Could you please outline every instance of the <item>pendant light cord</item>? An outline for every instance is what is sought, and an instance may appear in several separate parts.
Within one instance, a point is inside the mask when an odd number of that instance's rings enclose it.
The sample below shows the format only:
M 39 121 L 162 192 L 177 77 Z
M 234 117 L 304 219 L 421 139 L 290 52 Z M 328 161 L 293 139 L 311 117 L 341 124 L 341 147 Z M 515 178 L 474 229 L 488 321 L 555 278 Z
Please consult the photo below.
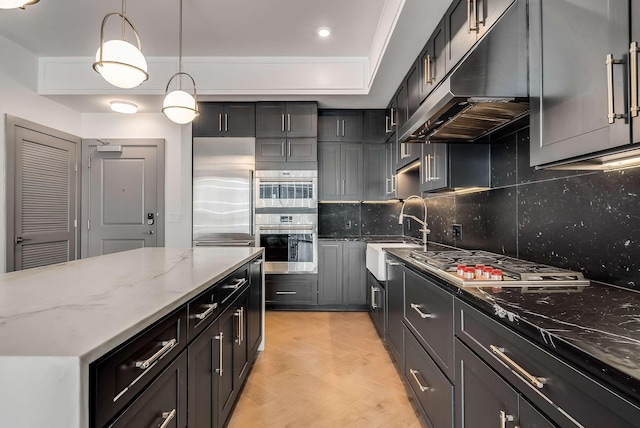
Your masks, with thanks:
M 183 32 L 183 0 L 180 0 L 179 21 L 179 71 L 181 74 L 183 70 L 182 66 Z M 179 77 L 179 89 L 182 90 L 182 74 Z
M 125 38 L 126 24 L 125 18 L 126 14 L 126 0 L 122 0 L 122 39 L 124 42 Z

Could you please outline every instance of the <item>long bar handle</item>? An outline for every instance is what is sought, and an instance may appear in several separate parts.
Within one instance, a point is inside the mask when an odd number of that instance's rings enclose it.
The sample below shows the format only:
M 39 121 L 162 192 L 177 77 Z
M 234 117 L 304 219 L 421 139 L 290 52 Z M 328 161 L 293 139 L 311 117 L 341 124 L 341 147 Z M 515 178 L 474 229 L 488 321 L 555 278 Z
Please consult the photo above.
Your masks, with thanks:
M 339 137 L 340 136 L 339 125 L 339 120 L 336 120 L 336 137 Z
M 291 114 L 287 114 L 287 131 L 290 132 L 291 130 Z
M 413 309 L 419 314 L 422 319 L 431 318 L 435 318 L 436 316 L 432 314 L 428 314 L 421 311 L 420 306 L 420 305 L 412 303 L 411 302 L 410 307 Z
M 395 121 L 395 110 L 396 109 L 392 108 L 390 110 L 390 124 L 392 127 L 397 125 L 397 123 Z
M 432 60 L 431 55 L 428 54 L 424 60 L 423 68 L 424 70 L 424 85 L 432 83 L 434 79 L 433 79 L 432 75 L 431 64 Z
M 529 381 L 533 385 L 540 389 L 542 388 L 546 382 L 546 378 L 540 377 L 536 377 L 532 375 L 510 358 L 504 353 L 504 349 L 490 344 L 490 348 L 494 354 L 498 356 L 502 361 L 515 370 Z
M 219 132 L 222 132 L 222 113 L 219 113 Z
M 281 145 L 281 157 L 284 158 L 285 158 L 285 142 L 282 142 Z
M 219 375 L 221 378 L 223 375 L 223 339 L 224 335 L 223 332 L 220 332 L 219 335 L 214 337 L 215 339 L 219 341 L 219 367 L 215 370 Z
M 410 369 L 410 372 L 417 384 L 421 392 L 431 391 L 431 387 L 422 385 L 422 384 L 416 375 L 420 373 L 419 372 L 418 370 Z
M 467 0 L 468 3 L 467 8 L 467 25 L 468 33 L 471 33 L 472 30 L 477 32 L 479 28 L 478 21 L 477 0 Z M 473 9 L 473 18 L 471 15 L 471 9 Z M 473 26 L 472 23 L 472 17 L 473 19 Z
M 402 266 L 405 264 L 398 262 L 394 262 L 390 260 L 387 260 L 386 263 L 387 265 L 394 266 Z
M 237 337 L 235 341 L 239 346 L 242 342 L 241 332 L 242 326 L 241 316 L 242 318 L 241 309 L 237 308 L 234 314 L 234 317 L 237 317 L 238 321 L 237 327 L 238 327 Z
M 291 156 L 291 142 L 286 143 L 288 144 L 288 158 L 292 157 Z
M 380 290 L 377 287 L 371 286 L 371 307 L 372 309 L 376 309 L 380 306 L 377 305 L 376 296 L 376 292 L 377 294 Z
M 243 343 L 245 339 L 245 334 L 244 336 L 245 330 L 245 319 L 246 315 L 245 314 L 245 310 L 244 306 L 240 308 L 241 310 L 241 319 L 242 323 L 241 330 L 241 339 Z
M 342 123 L 342 135 L 344 138 L 345 134 L 345 121 L 343 118 Z
M 174 408 L 171 412 L 163 412 L 161 416 L 164 421 L 159 427 L 160 428 L 167 428 L 172 420 L 174 419 L 178 411 Z
M 159 359 L 167 353 L 177 344 L 177 340 L 175 338 L 168 341 L 162 341 L 162 348 L 146 360 L 136 362 L 135 367 L 145 370 L 150 367 L 153 363 Z
M 392 178 L 392 192 L 395 192 L 397 189 L 397 175 L 393 175 Z
M 607 84 L 608 106 L 608 123 L 611 124 L 615 123 L 615 120 L 624 118 L 624 115 L 615 113 L 614 98 L 614 86 L 613 65 L 623 63 L 623 61 L 621 60 L 614 59 L 612 54 L 607 54 L 606 58 L 607 74 Z
M 630 45 L 630 76 L 631 80 L 630 84 L 631 90 L 631 106 L 630 110 L 631 114 L 631 117 L 636 117 L 639 115 L 640 109 L 638 98 L 638 82 L 639 78 L 638 69 L 638 54 L 640 53 L 640 49 L 638 43 L 634 41 Z
M 285 113 L 281 114 L 281 131 L 284 132 L 285 132 L 285 114 L 283 114 Z
M 225 132 L 228 131 L 228 114 L 225 113 Z
M 201 313 L 193 315 L 193 318 L 200 319 L 198 320 L 203 320 L 212 314 L 218 306 L 218 303 L 215 303 L 211 304 L 206 304 L 207 310 Z
M 514 416 L 509 414 L 505 414 L 507 413 L 503 411 L 500 411 L 500 417 L 499 415 L 500 421 L 500 428 L 506 428 L 506 423 L 509 422 L 513 422 L 514 420 Z
M 221 287 L 227 289 L 231 288 L 236 289 L 237 289 L 243 286 L 248 282 L 246 278 L 237 278 L 233 284 L 228 284 Z
M 389 115 L 385 115 L 385 133 L 387 133 L 391 132 L 390 127 L 390 117 Z
M 276 291 L 275 294 L 278 295 L 294 295 L 298 293 L 295 291 Z

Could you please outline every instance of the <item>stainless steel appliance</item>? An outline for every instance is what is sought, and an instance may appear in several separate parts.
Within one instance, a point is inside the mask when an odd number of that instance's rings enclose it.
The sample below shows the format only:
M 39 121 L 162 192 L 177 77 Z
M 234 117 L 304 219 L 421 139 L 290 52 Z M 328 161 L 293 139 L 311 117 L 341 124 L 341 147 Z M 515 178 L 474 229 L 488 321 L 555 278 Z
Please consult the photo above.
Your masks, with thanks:
M 590 281 L 585 279 L 582 273 L 531 262 L 484 251 L 468 250 L 436 251 L 422 251 L 412 250 L 410 257 L 426 269 L 436 275 L 461 287 L 565 287 L 588 286 Z M 481 277 L 466 278 L 457 273 L 459 264 L 474 268 L 478 265 L 489 266 L 502 270 L 502 280 L 494 280 Z
M 227 245 L 236 246 L 250 246 L 254 244 L 255 238 L 253 232 L 253 183 L 255 138 L 193 138 L 193 246 Z
M 255 217 L 256 225 L 256 246 L 265 247 L 265 261 L 264 266 L 266 274 L 283 273 L 318 273 L 317 262 L 318 258 L 317 249 L 317 228 L 318 218 L 316 213 L 311 214 L 295 213 L 265 214 L 259 213 Z
M 317 188 L 317 171 L 313 170 L 303 171 L 264 170 L 256 171 L 256 182 L 255 186 L 256 204 L 256 208 L 317 208 L 317 201 L 318 197 Z

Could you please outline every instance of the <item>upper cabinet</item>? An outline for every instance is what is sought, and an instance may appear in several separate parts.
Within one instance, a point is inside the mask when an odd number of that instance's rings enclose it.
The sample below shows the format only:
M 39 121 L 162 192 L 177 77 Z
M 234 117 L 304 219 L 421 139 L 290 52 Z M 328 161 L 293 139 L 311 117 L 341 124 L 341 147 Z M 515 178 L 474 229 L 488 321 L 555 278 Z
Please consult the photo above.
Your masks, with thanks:
M 420 192 L 432 192 L 460 188 L 483 187 L 490 187 L 491 166 L 490 161 L 490 145 L 477 143 L 433 143 L 429 144 L 421 144 L 422 152 L 421 159 Z
M 320 110 L 318 113 L 318 141 L 345 142 L 361 142 L 363 139 L 363 110 Z
M 386 130 L 385 126 L 386 114 L 385 110 L 380 109 L 363 110 L 363 134 L 362 138 L 363 142 L 372 143 L 384 143 L 386 140 Z
M 629 107 L 628 93 L 630 45 L 629 17 L 640 17 L 639 3 L 626 0 L 585 0 L 580 2 L 551 0 L 530 0 L 530 25 L 531 165 L 543 165 L 566 160 L 625 145 L 631 143 L 630 116 L 634 113 Z M 638 21 L 634 20 L 634 40 L 639 41 Z M 631 15 L 631 7 L 636 11 Z
M 425 46 L 418 59 L 419 74 L 420 82 L 419 88 L 420 96 L 420 104 L 429 94 L 442 80 L 446 72 L 446 43 L 444 25 L 444 20 L 441 21 Z
M 256 105 L 256 137 L 263 138 L 271 138 L 284 137 L 288 138 L 317 137 L 317 104 L 314 102 L 258 102 Z
M 256 133 L 255 128 L 255 103 L 224 103 L 202 102 L 198 104 L 200 115 L 192 124 L 192 129 L 193 137 L 255 137 Z

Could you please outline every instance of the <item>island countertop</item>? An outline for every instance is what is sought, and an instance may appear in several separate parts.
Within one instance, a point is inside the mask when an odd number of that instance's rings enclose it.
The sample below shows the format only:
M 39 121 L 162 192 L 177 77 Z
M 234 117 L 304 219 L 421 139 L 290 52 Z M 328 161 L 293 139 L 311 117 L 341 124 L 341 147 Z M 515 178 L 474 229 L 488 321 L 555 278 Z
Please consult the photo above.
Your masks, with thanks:
M 128 339 L 187 302 L 213 284 L 263 252 L 262 248 L 199 247 L 195 248 L 145 248 L 0 275 L 0 385 L 0 416 L 0 426 L 32 426 L 8 418 L 8 413 L 16 412 L 15 406 L 20 406 L 19 396 L 25 394 L 33 407 L 20 409 L 26 413 L 45 407 L 58 408 L 59 420 L 46 422 L 46 426 L 75 427 L 87 426 L 88 365 Z

